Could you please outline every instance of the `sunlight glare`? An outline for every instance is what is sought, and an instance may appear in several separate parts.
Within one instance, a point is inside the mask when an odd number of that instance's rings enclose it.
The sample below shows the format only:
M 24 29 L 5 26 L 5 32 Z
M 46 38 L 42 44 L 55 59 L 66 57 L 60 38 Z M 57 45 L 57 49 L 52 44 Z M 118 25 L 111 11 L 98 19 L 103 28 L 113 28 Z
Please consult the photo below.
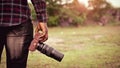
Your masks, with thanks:
M 87 7 L 88 7 L 88 1 L 90 0 L 78 0 L 79 2 L 83 4 Z

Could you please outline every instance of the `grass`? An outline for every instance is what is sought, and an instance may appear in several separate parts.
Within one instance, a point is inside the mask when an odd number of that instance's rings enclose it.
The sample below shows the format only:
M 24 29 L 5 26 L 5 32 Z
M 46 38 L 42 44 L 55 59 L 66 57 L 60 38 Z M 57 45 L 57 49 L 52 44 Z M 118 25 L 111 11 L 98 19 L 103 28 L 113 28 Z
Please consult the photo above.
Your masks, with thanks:
M 42 54 L 37 51 L 33 52 L 30 52 L 28 60 L 27 68 L 120 68 L 120 30 L 120 26 L 107 26 L 103 27 L 99 26 L 87 26 L 89 27 L 85 27 L 73 28 L 74 27 L 68 28 L 59 28 L 61 27 L 53 28 L 49 28 L 49 39 L 45 42 L 54 48 L 61 52 L 65 55 L 62 61 L 63 62 L 58 62 L 55 60 L 46 56 L 47 55 Z M 3 53 L 2 59 L 2 63 L 0 64 L 0 68 L 5 68 L 5 53 Z

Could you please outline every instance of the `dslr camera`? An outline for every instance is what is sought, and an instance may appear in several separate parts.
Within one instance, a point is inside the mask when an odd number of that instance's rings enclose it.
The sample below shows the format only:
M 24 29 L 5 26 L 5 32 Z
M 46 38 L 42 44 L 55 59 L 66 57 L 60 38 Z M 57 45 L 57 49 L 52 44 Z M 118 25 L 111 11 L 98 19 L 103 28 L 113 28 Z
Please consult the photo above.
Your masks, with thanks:
M 36 33 L 38 34 L 35 34 L 35 36 L 30 45 L 29 50 L 34 51 L 31 49 L 36 49 L 40 52 L 46 55 L 47 56 L 52 58 L 60 62 L 61 62 L 62 58 L 63 60 L 64 54 L 61 53 L 48 45 L 44 43 L 41 43 L 39 40 L 40 33 Z

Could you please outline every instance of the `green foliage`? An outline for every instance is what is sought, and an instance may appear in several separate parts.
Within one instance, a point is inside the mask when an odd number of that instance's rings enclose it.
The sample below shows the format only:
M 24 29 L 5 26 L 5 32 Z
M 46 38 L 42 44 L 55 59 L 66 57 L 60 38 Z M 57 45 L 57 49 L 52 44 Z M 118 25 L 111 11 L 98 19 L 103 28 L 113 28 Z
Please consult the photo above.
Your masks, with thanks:
M 31 18 L 32 20 L 36 20 L 37 19 L 35 11 L 33 6 L 30 2 L 29 5 L 29 6 L 31 10 Z
M 47 7 L 49 17 L 50 16 L 54 16 L 60 13 L 60 9 L 56 7 Z
M 59 13 L 56 15 L 52 15 L 50 14 L 48 22 L 48 26 L 59 26 L 60 23 L 64 23 L 60 21 L 62 20 L 62 19 L 67 22 L 68 22 L 68 25 L 69 23 L 68 19 L 70 19 L 73 21 L 70 23 L 70 25 L 74 26 L 84 24 L 84 22 L 86 19 L 86 13 L 82 14 L 81 12 L 81 15 L 78 11 L 64 8 L 59 9 L 61 10 L 60 13 Z M 52 8 L 51 10 L 53 10 Z M 67 11 L 67 12 L 66 13 L 66 11 Z
M 74 19 L 76 23 L 81 24 L 81 25 L 85 23 L 84 22 L 86 19 L 86 14 L 81 14 L 80 16 L 76 16 Z
M 58 16 L 50 16 L 48 20 L 48 26 L 53 27 L 54 26 L 58 26 Z
M 78 24 L 76 25 L 83 24 L 86 19 L 86 13 L 79 13 L 79 12 L 75 10 L 67 9 L 63 8 L 62 11 L 61 15 L 62 14 L 61 16 L 64 18 L 71 18 L 73 20 L 72 24 Z M 66 11 L 67 11 L 67 12 L 66 13 Z
M 58 4 L 62 1 L 60 0 L 46 0 L 47 4 L 48 15 L 50 16 L 54 16 L 60 13 L 61 4 Z

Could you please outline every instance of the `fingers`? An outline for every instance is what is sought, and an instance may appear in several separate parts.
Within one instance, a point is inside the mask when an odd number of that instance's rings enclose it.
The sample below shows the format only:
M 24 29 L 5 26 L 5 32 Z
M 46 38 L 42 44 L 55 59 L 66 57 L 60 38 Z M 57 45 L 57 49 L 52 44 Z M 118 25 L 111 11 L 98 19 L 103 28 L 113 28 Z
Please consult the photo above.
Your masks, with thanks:
M 48 38 L 48 34 L 43 32 L 39 38 L 40 43 L 41 42 L 45 42 Z
M 29 48 L 27 48 L 31 51 L 35 51 L 36 49 L 37 43 L 33 41 L 36 39 L 33 39 L 30 44 Z
M 46 23 L 39 23 L 35 30 L 35 34 L 39 32 L 40 33 L 39 40 L 41 42 L 45 42 L 48 38 L 48 31 Z
M 33 41 L 35 40 L 33 40 L 30 45 L 29 48 L 30 51 L 35 51 L 37 46 L 37 43 Z

